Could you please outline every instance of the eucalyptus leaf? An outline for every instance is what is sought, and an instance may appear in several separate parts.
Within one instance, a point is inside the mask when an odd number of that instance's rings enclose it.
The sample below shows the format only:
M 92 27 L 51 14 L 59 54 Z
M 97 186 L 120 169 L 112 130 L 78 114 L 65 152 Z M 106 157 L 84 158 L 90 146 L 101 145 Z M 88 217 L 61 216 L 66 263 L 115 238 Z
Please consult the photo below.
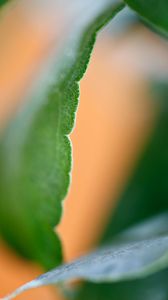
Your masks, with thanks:
M 0 144 L 0 231 L 3 237 L 20 253 L 26 257 L 37 261 L 47 269 L 55 266 L 60 263 L 62 258 L 60 240 L 54 232 L 54 228 L 60 220 L 62 212 L 62 201 L 65 197 L 69 188 L 71 165 L 71 146 L 68 136 L 73 128 L 79 93 L 78 83 L 86 69 L 95 40 L 97 31 L 125 6 L 120 0 L 85 0 L 63 0 L 56 3 L 55 19 L 60 21 L 61 14 L 66 16 L 60 35 L 60 43 L 55 57 L 51 55 L 42 69 L 38 81 L 34 84 L 20 110 L 3 133 Z
M 126 3 L 141 16 L 149 23 L 155 27 L 153 28 L 157 28 L 155 29 L 168 37 L 168 1 L 166 0 L 140 0 L 125 0 Z
M 40 276 L 36 279 L 19 288 L 13 293 L 5 298 L 3 300 L 8 300 L 13 298 L 23 292 L 32 288 L 53 284 L 57 284 L 79 278 L 88 280 L 92 282 L 114 282 L 131 279 L 142 278 L 165 268 L 168 266 L 168 214 L 163 215 L 152 219 L 145 224 L 141 224 L 124 232 L 115 239 L 111 245 L 107 245 L 93 252 L 70 263 L 61 266 Z M 147 234 L 143 240 L 142 238 L 145 226 L 148 229 Z

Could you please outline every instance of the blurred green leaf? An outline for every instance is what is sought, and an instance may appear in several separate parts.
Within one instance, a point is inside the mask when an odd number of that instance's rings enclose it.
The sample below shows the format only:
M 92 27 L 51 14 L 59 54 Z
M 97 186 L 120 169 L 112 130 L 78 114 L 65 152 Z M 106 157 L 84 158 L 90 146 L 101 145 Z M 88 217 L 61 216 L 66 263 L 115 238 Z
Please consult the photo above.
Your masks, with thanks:
M 23 292 L 32 288 L 48 285 L 61 283 L 67 281 L 78 278 L 85 279 L 94 282 L 115 282 L 130 279 L 141 278 L 165 268 L 168 264 L 168 214 L 164 214 L 145 223 L 140 224 L 122 233 L 114 240 L 112 244 L 99 249 L 86 256 L 80 258 L 71 263 L 66 264 L 59 267 L 38 277 L 38 278 L 28 283 L 21 287 L 12 294 L 5 298 L 5 300 L 11 299 Z
M 126 3 L 141 16 L 148 22 L 152 25 L 160 32 L 164 34 L 168 37 L 168 1 L 166 0 L 125 0 Z
M 86 69 L 95 40 L 97 31 L 119 11 L 123 8 L 124 4 L 119 0 L 99 0 L 95 2 L 94 0 L 73 0 L 73 10 L 67 9 L 71 5 L 68 0 L 61 1 L 63 2 L 58 1 L 58 10 L 56 10 L 56 19 L 59 12 L 59 18 L 66 8 L 68 13 L 73 15 L 67 15 L 65 19 L 66 30 L 63 31 L 60 50 L 55 61 L 50 62 L 50 66 L 53 71 L 52 78 L 49 77 L 48 84 L 45 76 L 28 100 L 24 102 L 21 109 L 5 131 L 1 139 L 0 150 L 0 231 L 3 237 L 20 253 L 28 258 L 36 260 L 47 269 L 55 266 L 61 262 L 61 248 L 59 238 L 54 232 L 54 228 L 60 220 L 62 212 L 62 201 L 66 195 L 69 186 L 71 165 L 71 145 L 68 137 L 73 127 L 78 102 L 79 92 L 79 88 L 78 83 Z M 67 22 L 69 16 L 70 24 Z M 60 13 L 60 6 L 62 10 Z
M 152 85 L 151 92 L 153 96 L 153 103 L 157 111 L 156 121 L 153 130 L 145 148 L 139 159 L 125 188 L 112 215 L 110 222 L 104 235 L 103 240 L 107 242 L 113 236 L 117 234 L 122 230 L 136 223 L 149 217 L 162 212 L 168 209 L 168 142 L 167 134 L 168 130 L 168 86 L 166 82 L 162 84 L 158 84 Z
M 10 0 L 0 0 L 0 6 L 8 2 Z
M 141 156 L 126 188 L 123 193 L 117 206 L 111 218 L 111 220 L 102 239 L 102 243 L 108 242 L 124 229 L 138 222 L 146 219 L 160 212 L 168 211 L 168 155 L 168 140 L 167 136 L 168 128 L 168 87 L 167 83 L 163 83 L 159 84 L 153 85 L 152 89 L 154 105 L 156 105 L 158 110 L 158 115 L 153 132 Z M 85 283 L 81 289 L 77 299 L 82 300 L 138 300 L 142 299 L 147 300 L 164 300 L 168 298 L 168 293 L 167 280 L 168 270 L 144 279 L 140 279 L 121 283 L 102 284 Z M 148 227 L 144 225 L 144 230 L 141 229 L 141 235 L 142 239 L 153 235 L 152 234 Z M 158 225 L 153 227 L 153 231 L 157 233 Z
M 87 283 L 87 288 L 83 289 L 79 295 L 78 299 L 83 300 L 168 300 L 168 286 L 167 282 L 168 274 L 168 270 L 163 271 L 143 279 L 122 282 L 112 283 L 105 283 L 99 284 Z

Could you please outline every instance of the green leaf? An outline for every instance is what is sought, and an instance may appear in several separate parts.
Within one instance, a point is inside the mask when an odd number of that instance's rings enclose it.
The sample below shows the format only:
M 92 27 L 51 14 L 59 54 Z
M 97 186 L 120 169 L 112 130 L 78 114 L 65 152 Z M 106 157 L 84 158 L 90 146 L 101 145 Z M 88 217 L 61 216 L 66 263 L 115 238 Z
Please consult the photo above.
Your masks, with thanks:
M 79 93 L 78 83 L 86 69 L 95 40 L 97 31 L 120 10 L 125 6 L 121 0 L 99 0 L 73 1 L 73 10 L 70 9 L 71 1 L 58 1 L 55 17 L 67 14 L 60 35 L 60 42 L 57 52 L 56 59 L 51 57 L 41 72 L 39 80 L 30 91 L 28 99 L 23 104 L 21 109 L 5 131 L 1 139 L 0 150 L 0 231 L 3 237 L 20 253 L 26 257 L 37 261 L 47 269 L 55 266 L 60 263 L 62 258 L 60 242 L 58 237 L 54 232 L 54 227 L 59 223 L 62 212 L 62 201 L 66 195 L 69 186 L 71 166 L 71 145 L 68 137 L 74 125 L 75 113 L 77 108 Z
M 62 282 L 72 280 L 77 278 L 86 279 L 93 282 L 115 282 L 128 279 L 142 278 L 157 271 L 165 268 L 168 264 L 168 213 L 146 222 L 134 227 L 121 234 L 114 240 L 112 244 L 98 250 L 71 263 L 63 265 L 55 269 L 40 276 L 36 279 L 26 284 L 4 299 L 7 300 L 11 299 L 23 292 L 32 288 L 46 285 L 62 283 Z
M 158 31 L 168 37 L 168 1 L 166 0 L 125 0 L 126 3 L 141 16 Z
M 158 84 L 153 84 L 151 88 L 151 92 L 153 96 L 153 103 L 157 112 L 155 124 L 152 132 L 143 152 L 137 162 L 131 177 L 119 199 L 117 206 L 112 214 L 110 222 L 103 237 L 103 241 L 107 242 L 113 236 L 117 234 L 122 230 L 136 223 L 149 217 L 162 212 L 168 209 L 168 187 L 167 183 L 168 173 L 168 140 L 167 136 L 168 128 L 168 102 L 167 104 L 168 86 L 167 82 Z
M 107 283 L 97 284 L 87 283 L 87 288 L 83 289 L 81 294 L 79 292 L 79 298 L 77 299 L 84 300 L 140 300 L 168 300 L 168 286 L 167 282 L 168 274 L 168 270 L 163 271 L 143 279 L 140 279 L 129 281 L 113 283 Z
M 168 128 L 168 105 L 167 101 L 168 89 L 167 81 L 166 83 L 157 84 L 152 87 L 153 101 L 158 110 L 156 122 L 149 140 L 145 148 L 125 189 L 115 210 L 112 215 L 111 220 L 102 239 L 102 243 L 110 241 L 115 235 L 120 233 L 124 229 L 160 212 L 168 211 L 168 187 L 167 183 L 168 173 L 168 140 L 167 136 Z M 164 300 L 168 298 L 167 277 L 168 271 L 143 279 L 133 280 L 128 282 L 105 284 L 95 284 L 87 282 L 81 289 L 77 299 L 82 300 L 109 300 L 107 299 L 114 300 L 138 300 L 142 299 L 147 300 L 158 300 L 156 299 Z M 149 231 L 149 227 L 144 226 L 144 230 L 141 229 L 142 238 L 152 235 Z M 153 230 L 157 232 L 157 225 Z
M 3 5 L 9 1 L 7 0 L 0 0 L 0 6 Z

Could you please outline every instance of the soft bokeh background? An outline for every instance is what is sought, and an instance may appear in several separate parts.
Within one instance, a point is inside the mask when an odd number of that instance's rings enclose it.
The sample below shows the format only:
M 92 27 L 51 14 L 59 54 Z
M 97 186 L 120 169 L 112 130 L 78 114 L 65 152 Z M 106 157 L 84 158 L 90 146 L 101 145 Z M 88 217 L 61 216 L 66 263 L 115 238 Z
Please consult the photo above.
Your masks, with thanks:
M 165 42 L 147 29 L 136 20 L 132 20 L 132 16 L 128 12 L 122 16 L 126 22 L 122 23 L 120 19 L 116 20 L 114 26 L 110 25 L 99 35 L 90 64 L 84 78 L 81 82 L 81 94 L 75 129 L 71 135 L 73 147 L 73 160 L 72 183 L 70 190 L 64 205 L 64 213 L 61 223 L 57 229 L 63 241 L 65 260 L 68 261 L 87 252 L 95 245 L 104 229 L 113 208 L 134 167 L 136 161 L 153 127 L 157 113 L 152 101 L 147 81 L 151 75 L 161 74 L 165 77 L 168 67 L 168 57 L 167 52 L 168 48 Z M 59 33 L 60 19 L 55 20 L 50 6 L 55 2 L 51 0 L 48 4 L 48 9 L 41 6 L 39 1 L 30 1 L 28 6 L 25 5 L 26 1 L 19 1 L 2 10 L 0 18 L 0 122 L 2 130 L 21 103 L 27 90 L 33 81 L 38 75 L 39 66 L 46 57 L 54 43 L 59 41 Z M 40 268 L 18 256 L 1 240 L 0 245 L 0 297 L 42 272 Z M 59 292 L 55 292 L 55 288 L 41 288 L 22 295 L 17 299 L 62 299 Z M 57 30 L 52 29 L 56 26 Z

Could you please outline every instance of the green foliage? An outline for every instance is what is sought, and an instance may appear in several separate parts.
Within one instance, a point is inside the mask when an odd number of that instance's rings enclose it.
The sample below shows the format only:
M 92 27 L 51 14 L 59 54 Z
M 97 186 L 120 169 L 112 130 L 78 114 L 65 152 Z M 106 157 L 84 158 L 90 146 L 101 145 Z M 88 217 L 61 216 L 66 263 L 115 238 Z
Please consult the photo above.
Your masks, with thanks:
M 0 0 L 0 6 L 3 5 L 9 1 L 7 0 Z
M 168 88 L 167 83 L 163 84 L 158 84 L 154 85 L 152 90 L 154 97 L 154 104 L 157 105 L 158 115 L 153 132 L 140 158 L 128 184 L 127 185 L 113 214 L 102 239 L 102 243 L 108 242 L 117 234 L 126 228 L 148 218 L 156 215 L 160 212 L 168 211 L 168 188 L 167 184 L 168 172 L 168 162 L 167 158 L 168 148 L 168 141 L 167 137 L 168 125 L 168 109 L 167 102 Z M 88 299 L 97 300 L 110 299 L 129 300 L 150 299 L 155 300 L 158 294 L 161 300 L 167 299 L 168 295 L 167 280 L 167 271 L 162 272 L 144 279 L 133 280 L 128 282 L 99 284 L 100 285 L 87 282 L 80 291 L 78 298 L 80 300 Z M 151 231 L 148 231 L 147 225 L 143 228 L 140 235 L 144 238 L 151 236 Z M 157 233 L 158 225 L 152 230 Z
M 12 294 L 5 298 L 4 300 L 12 299 L 21 293 L 32 288 L 42 286 L 61 283 L 67 281 L 78 278 L 86 279 L 92 282 L 115 282 L 130 279 L 142 278 L 159 270 L 165 269 L 168 265 L 168 214 L 164 214 L 147 222 L 136 226 L 122 233 L 116 237 L 112 244 L 98 250 L 71 263 L 63 265 L 51 271 L 40 276 L 34 280 L 21 287 Z
M 62 255 L 60 242 L 53 230 L 54 226 L 58 224 L 62 213 L 62 201 L 65 197 L 69 186 L 71 166 L 71 146 L 68 136 L 73 128 L 79 93 L 78 83 L 86 69 L 95 40 L 97 31 L 124 6 L 122 1 L 106 0 L 92 1 L 74 0 L 77 8 L 77 14 L 72 16 L 75 22 L 63 37 L 61 48 L 56 60 L 51 62 L 55 67 L 52 76 L 42 89 L 43 79 L 39 88 L 34 90 L 28 100 L 2 135 L 0 149 L 0 229 L 3 236 L 12 246 L 25 256 L 41 263 L 46 269 L 51 268 L 61 262 Z M 102 240 L 102 244 L 108 243 L 94 252 L 71 263 L 63 265 L 40 276 L 31 282 L 26 284 L 4 299 L 8 300 L 29 289 L 43 285 L 54 284 L 77 278 L 81 278 L 90 281 L 83 286 L 76 298 L 81 300 L 88 299 L 92 300 L 111 299 L 125 300 L 156 299 L 165 300 L 168 296 L 167 278 L 168 256 L 168 219 L 167 208 L 168 188 L 167 184 L 168 164 L 167 156 L 168 150 L 167 132 L 168 128 L 168 118 L 167 99 L 168 89 L 166 83 L 155 91 L 156 104 L 159 112 L 153 133 L 121 198 Z M 168 30 L 168 2 L 164 0 L 159 1 L 131 0 L 124 1 L 156 29 L 167 36 Z M 85 18 L 81 18 L 83 11 L 87 12 Z
M 101 243 L 112 241 L 111 245 L 105 246 L 87 256 L 81 258 L 69 264 L 61 266 L 56 269 L 45 274 L 33 281 L 20 288 L 5 300 L 7 300 L 28 289 L 43 285 L 59 283 L 65 281 L 76 278 L 82 278 L 87 279 L 91 283 L 86 283 L 79 292 L 77 299 L 117 299 L 138 299 L 139 295 L 144 295 L 144 299 L 155 299 L 154 295 L 157 294 L 164 300 L 168 293 L 166 281 L 167 271 L 163 271 L 155 275 L 151 275 L 168 267 L 168 216 L 166 212 L 157 217 L 158 212 L 163 212 L 167 211 L 167 200 L 168 193 L 167 184 L 167 153 L 168 149 L 167 134 L 168 125 L 167 94 L 168 89 L 167 84 L 163 85 L 154 86 L 155 103 L 158 109 L 157 120 L 151 136 L 132 176 L 113 215 L 110 223 Z M 157 173 L 153 168 L 157 167 Z M 149 216 L 155 216 L 148 220 Z M 148 276 L 147 280 L 142 278 Z M 142 223 L 138 224 L 139 220 Z M 128 227 L 125 231 L 122 230 Z
M 70 180 L 71 160 L 71 147 L 68 135 L 72 130 L 78 101 L 79 91 L 78 82 L 84 74 L 96 36 L 96 32 L 123 7 L 123 3 L 118 0 L 99 0 L 96 4 L 93 0 L 84 2 L 83 0 L 74 2 L 76 6 L 77 12 L 75 16 L 75 21 L 69 31 L 69 28 L 64 32 L 61 51 L 57 54 L 53 76 L 48 85 L 42 81 L 40 87 L 33 92 L 22 108 L 5 131 L 1 139 L 0 150 L 0 191 L 1 195 L 0 204 L 0 231 L 4 238 L 20 253 L 28 258 L 36 260 L 47 269 L 55 266 L 61 262 L 61 248 L 59 238 L 54 232 L 54 226 L 59 223 L 62 212 L 62 202 L 67 192 Z M 69 6 L 68 1 L 62 1 L 62 9 L 64 9 L 66 3 Z M 82 13 L 86 9 L 85 18 L 81 18 Z
M 157 113 L 155 124 L 152 132 L 145 148 L 139 159 L 131 177 L 122 194 L 103 239 L 105 241 L 110 240 L 112 235 L 113 236 L 129 226 L 156 214 L 160 213 L 168 209 L 168 187 L 167 183 L 168 169 L 168 162 L 167 158 L 168 148 L 168 141 L 167 137 L 168 125 L 168 105 L 167 100 L 168 90 L 167 83 L 158 84 L 158 83 L 154 85 L 153 84 L 151 92 L 153 95 L 153 104 L 155 105 Z
M 168 1 L 166 0 L 125 0 L 126 3 L 141 16 L 149 23 L 158 31 L 168 37 Z
M 83 289 L 81 294 L 79 294 L 79 299 L 82 300 L 143 300 L 153 300 L 157 299 L 162 300 L 166 300 L 168 293 L 168 287 L 167 283 L 168 271 L 166 270 L 159 273 L 153 275 L 144 279 L 141 279 L 123 282 L 98 284 L 87 283 L 87 288 Z

